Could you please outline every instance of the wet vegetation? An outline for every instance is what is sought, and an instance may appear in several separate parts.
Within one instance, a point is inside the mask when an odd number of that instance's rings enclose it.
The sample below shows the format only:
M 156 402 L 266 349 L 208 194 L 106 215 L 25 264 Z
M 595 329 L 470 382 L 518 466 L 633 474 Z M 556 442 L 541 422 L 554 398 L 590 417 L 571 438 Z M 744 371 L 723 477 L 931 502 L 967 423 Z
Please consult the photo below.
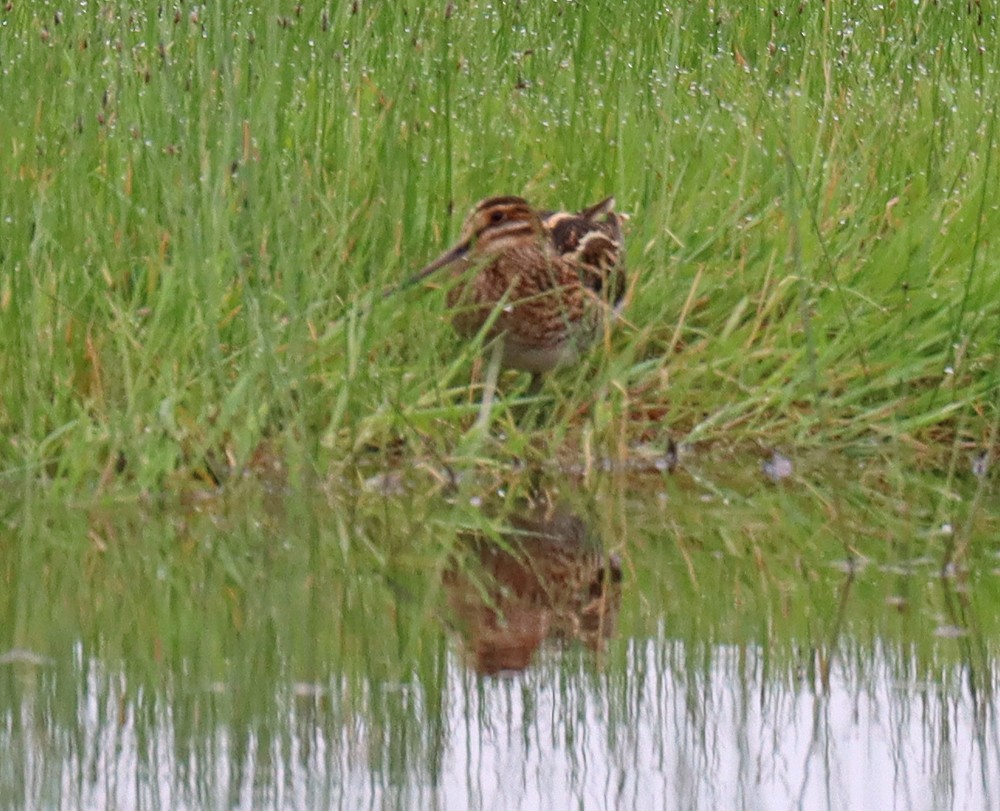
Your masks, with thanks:
M 243 4 L 237 11 L 190 3 L 139 8 L 101 1 L 74 5 L 14 2 L 0 11 L 4 37 L 0 219 L 3 465 L 7 479 L 51 479 L 72 492 L 103 490 L 115 482 L 151 488 L 240 469 L 264 453 L 326 473 L 374 448 L 460 460 L 523 457 L 529 442 L 500 403 L 494 416 L 504 439 L 468 435 L 478 403 L 469 368 L 477 350 L 454 339 L 433 284 L 381 301 L 376 294 L 440 252 L 476 199 L 498 192 L 523 193 L 542 207 L 578 207 L 613 192 L 629 214 L 628 263 L 634 274 L 627 320 L 585 364 L 553 375 L 545 395 L 556 403 L 545 447 L 624 458 L 639 441 L 839 447 L 846 443 L 891 441 L 942 460 L 965 448 L 991 446 L 996 422 L 998 303 L 991 237 L 997 230 L 995 139 L 996 22 L 979 4 L 890 3 L 848 11 L 812 3 L 768 11 L 725 2 L 672 11 L 550 4 Z M 505 392 L 524 387 L 512 372 Z
M 679 807 L 891 806 L 898 796 L 928 797 L 928 807 L 989 807 L 1000 793 L 994 698 L 999 632 L 994 458 L 1000 421 L 997 112 L 1000 49 L 996 11 L 981 2 L 690 4 L 415 2 L 142 4 L 13 2 L 0 4 L 0 751 L 0 807 L 473 807 L 639 805 L 654 794 Z M 624 318 L 579 365 L 550 373 L 537 397 L 515 371 L 483 405 L 481 347 L 453 335 L 438 280 L 381 297 L 453 241 L 465 212 L 481 197 L 521 193 L 542 208 L 578 208 L 613 193 L 627 220 L 628 305 Z

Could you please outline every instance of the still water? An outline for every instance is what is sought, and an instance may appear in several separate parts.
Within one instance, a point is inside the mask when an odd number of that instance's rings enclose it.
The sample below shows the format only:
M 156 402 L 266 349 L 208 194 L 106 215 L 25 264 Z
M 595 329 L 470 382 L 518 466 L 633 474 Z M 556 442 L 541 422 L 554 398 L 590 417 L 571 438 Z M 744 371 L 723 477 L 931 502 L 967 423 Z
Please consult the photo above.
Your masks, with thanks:
M 1000 807 L 1000 739 L 996 711 L 998 625 L 997 516 L 988 479 L 910 473 L 868 463 L 848 476 L 806 468 L 777 483 L 759 473 L 718 474 L 716 465 L 666 476 L 567 483 L 522 491 L 509 481 L 484 491 L 432 492 L 418 476 L 389 491 L 315 486 L 267 492 L 239 489 L 167 507 L 144 504 L 60 507 L 26 504 L 9 512 L 0 553 L 0 804 L 3 808 L 274 809 L 380 808 L 981 809 Z

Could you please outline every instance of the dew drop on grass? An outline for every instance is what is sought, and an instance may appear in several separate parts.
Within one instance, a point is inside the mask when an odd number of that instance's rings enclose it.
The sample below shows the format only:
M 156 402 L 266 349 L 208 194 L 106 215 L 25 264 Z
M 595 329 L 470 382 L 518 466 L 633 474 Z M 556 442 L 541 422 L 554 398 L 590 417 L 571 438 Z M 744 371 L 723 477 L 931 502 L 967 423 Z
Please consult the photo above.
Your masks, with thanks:
M 793 471 L 793 464 L 791 459 L 777 451 L 775 451 L 770 458 L 762 462 L 761 468 L 763 473 L 770 479 L 775 482 L 780 481 L 792 475 Z

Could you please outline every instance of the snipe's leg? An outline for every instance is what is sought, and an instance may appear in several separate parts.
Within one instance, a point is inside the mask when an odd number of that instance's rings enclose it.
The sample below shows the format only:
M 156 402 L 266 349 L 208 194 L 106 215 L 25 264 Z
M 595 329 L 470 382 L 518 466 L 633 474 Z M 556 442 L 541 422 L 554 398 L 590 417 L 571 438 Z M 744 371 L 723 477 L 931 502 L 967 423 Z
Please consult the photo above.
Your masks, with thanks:
M 503 345 L 501 340 L 496 340 L 494 344 L 488 364 L 479 411 L 477 418 L 472 430 L 485 434 L 489 427 L 491 412 L 496 393 L 496 386 L 502 363 L 503 351 Z
M 535 372 L 531 374 L 531 378 L 527 392 L 529 397 L 535 397 L 540 393 L 543 383 L 543 378 L 541 373 Z
M 544 382 L 542 373 L 533 372 L 525 394 L 529 402 L 523 404 L 523 410 L 518 416 L 517 421 L 520 428 L 524 430 L 536 429 L 542 427 L 547 420 L 551 409 L 551 404 L 546 402 L 531 402 L 537 399 L 541 392 Z

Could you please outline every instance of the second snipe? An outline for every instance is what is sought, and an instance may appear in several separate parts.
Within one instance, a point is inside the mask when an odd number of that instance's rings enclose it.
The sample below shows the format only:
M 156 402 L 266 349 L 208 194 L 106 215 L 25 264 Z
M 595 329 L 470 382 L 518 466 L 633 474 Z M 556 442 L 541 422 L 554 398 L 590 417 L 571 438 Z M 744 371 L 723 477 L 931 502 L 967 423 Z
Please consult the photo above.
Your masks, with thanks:
M 409 285 L 447 267 L 454 279 L 447 298 L 457 333 L 470 339 L 486 329 L 485 339 L 499 341 L 501 366 L 532 373 L 532 390 L 537 389 L 542 374 L 558 366 L 574 363 L 613 318 L 626 292 L 621 222 L 611 197 L 578 212 L 536 210 L 522 197 L 506 196 L 487 198 L 476 205 L 465 220 L 459 241 L 410 280 Z

